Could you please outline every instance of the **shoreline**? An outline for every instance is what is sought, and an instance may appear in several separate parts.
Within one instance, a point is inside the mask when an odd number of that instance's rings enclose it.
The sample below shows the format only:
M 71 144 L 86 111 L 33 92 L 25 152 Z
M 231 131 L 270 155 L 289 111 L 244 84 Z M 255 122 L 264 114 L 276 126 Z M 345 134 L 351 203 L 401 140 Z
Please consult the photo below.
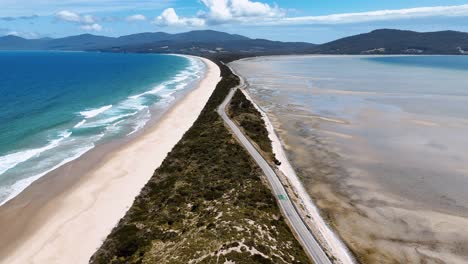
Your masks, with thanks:
M 145 128 L 132 139 L 117 146 L 106 145 L 100 146 L 76 160 L 64 165 L 36 181 L 20 194 L 0 207 L 0 227 L 2 231 L 0 242 L 0 263 L 86 263 L 112 229 L 124 215 L 142 188 L 152 176 L 154 171 L 162 162 L 168 153 L 195 121 L 211 95 L 220 79 L 220 70 L 218 66 L 207 59 L 197 57 L 207 65 L 205 74 L 193 88 L 182 95 L 152 126 Z
M 294 195 L 299 198 L 298 205 L 300 205 L 308 217 L 303 217 L 306 223 L 315 231 L 314 234 L 321 243 L 322 246 L 333 256 L 337 259 L 338 263 L 343 263 L 350 264 L 355 263 L 354 258 L 346 246 L 321 216 L 319 210 L 310 197 L 289 161 L 283 147 L 282 142 L 275 131 L 273 125 L 265 111 L 258 106 L 252 98 L 246 89 L 240 89 L 246 97 L 261 114 L 268 132 L 268 136 L 272 143 L 273 152 L 276 157 L 281 163 L 281 165 L 276 165 L 278 171 L 279 170 L 287 182 L 285 185 L 291 187 Z M 247 81 L 244 79 L 247 89 L 249 85 Z M 239 77 L 243 78 L 241 75 L 236 72 Z
M 466 141 L 458 140 L 466 129 L 462 114 L 465 107 L 455 108 L 448 107 L 464 101 L 462 91 L 457 97 L 444 95 L 449 91 L 461 89 L 460 85 L 466 77 L 456 69 L 450 72 L 436 66 L 427 68 L 415 67 L 409 72 L 406 64 L 395 69 L 396 80 L 386 70 L 395 65 L 360 63 L 359 58 L 338 60 L 318 60 L 292 57 L 287 59 L 278 58 L 254 60 L 235 64 L 236 68 L 252 81 L 249 93 L 267 113 L 284 148 L 304 187 L 319 209 L 324 219 L 348 247 L 357 260 L 363 263 L 424 262 L 436 262 L 442 259 L 452 263 L 465 263 L 467 255 L 461 245 L 466 245 L 467 237 L 463 231 L 467 228 L 466 207 L 462 206 L 467 197 L 462 187 L 466 180 L 463 176 L 466 157 L 463 147 Z M 428 108 L 423 108 L 428 97 L 439 105 L 437 113 Z M 411 88 L 418 96 L 403 90 L 398 84 L 399 79 L 410 79 L 404 85 Z M 316 118 L 317 115 L 343 119 L 344 124 Z M 342 75 L 339 70 L 352 66 L 356 67 Z M 383 88 L 374 85 L 387 79 Z M 440 92 L 441 85 L 447 85 L 447 91 Z M 295 65 L 302 65 L 304 70 L 295 70 Z M 378 96 L 389 97 L 388 100 L 379 100 Z M 347 89 L 367 92 L 347 92 Z M 411 65 L 421 61 L 415 58 Z M 398 95 L 393 98 L 387 94 L 392 93 Z M 422 62 L 432 62 L 431 57 Z M 367 72 L 361 76 L 355 72 Z M 428 80 L 427 73 L 433 74 Z M 451 62 L 451 58 L 441 60 Z M 448 158 L 456 156 L 457 160 Z
M 40 173 L 32 177 L 21 180 L 19 182 L 24 181 L 28 183 L 18 191 L 15 191 L 4 200 L 0 202 L 0 208 L 11 200 L 15 199 L 19 195 L 31 185 L 38 181 L 42 178 L 54 174 L 73 163 L 80 162 L 81 159 L 85 159 L 87 164 L 96 165 L 106 158 L 100 156 L 107 156 L 128 144 L 140 136 L 143 135 L 152 129 L 164 116 L 168 112 L 182 99 L 196 87 L 204 77 L 202 76 L 196 80 L 190 82 L 185 89 L 175 91 L 171 96 L 174 96 L 173 100 L 169 103 L 169 107 L 158 105 L 158 102 L 148 107 L 150 117 L 143 126 L 127 134 L 127 135 L 102 142 L 96 143 L 85 152 L 70 158 L 66 159 L 57 165 L 43 173 Z M 200 59 L 201 57 L 177 54 L 160 54 L 165 55 L 183 57 L 190 60 L 195 59 Z M 72 52 L 83 52 L 81 51 L 69 51 Z M 56 51 L 59 52 L 69 52 L 67 51 Z M 206 70 L 205 68 L 203 75 L 205 75 Z
M 50 168 L 46 168 L 46 171 L 34 174 L 33 176 L 26 178 L 20 180 L 11 185 L 11 192 L 5 199 L 0 201 L 0 207 L 7 203 L 19 195 L 32 184 L 44 177 L 51 174 L 70 163 L 75 162 L 84 156 L 93 155 L 92 152 L 98 152 L 101 154 L 110 153 L 125 145 L 152 128 L 161 119 L 163 115 L 169 111 L 171 107 L 175 105 L 187 94 L 198 85 L 203 76 L 200 76 L 198 79 L 190 81 L 185 88 L 181 90 L 177 90 L 169 95 L 174 98 L 168 104 L 164 103 L 156 102 L 148 107 L 148 111 L 150 114 L 150 118 L 146 121 L 144 125 L 135 129 L 131 132 L 124 136 L 123 135 L 117 138 L 110 139 L 100 142 L 93 142 L 92 145 L 76 155 L 68 157 L 56 165 Z M 175 54 L 160 54 L 166 56 L 174 56 L 186 58 L 193 65 L 192 61 L 198 59 L 194 56 Z M 83 120 L 72 128 L 71 129 L 81 126 L 82 122 L 86 122 L 87 117 L 84 116 Z M 144 94 L 152 91 L 156 86 L 151 85 L 150 90 L 142 93 Z M 66 128 L 66 131 L 69 132 L 71 128 Z M 176 74 L 171 80 L 177 78 Z M 207 70 L 203 69 L 203 74 Z M 127 100 L 132 97 L 130 95 Z M 88 157 L 84 159 L 90 160 Z

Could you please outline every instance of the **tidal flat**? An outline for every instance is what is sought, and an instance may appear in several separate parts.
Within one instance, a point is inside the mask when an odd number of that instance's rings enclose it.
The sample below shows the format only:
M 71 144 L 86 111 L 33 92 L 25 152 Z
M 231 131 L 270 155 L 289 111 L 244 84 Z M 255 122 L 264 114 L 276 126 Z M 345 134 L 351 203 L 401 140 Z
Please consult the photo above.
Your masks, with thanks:
M 451 56 L 280 56 L 245 59 L 231 64 L 249 83 L 248 91 L 259 106 L 265 110 L 279 135 L 291 161 L 308 192 L 330 224 L 362 263 L 466 263 L 468 259 L 468 140 L 468 87 L 468 57 Z

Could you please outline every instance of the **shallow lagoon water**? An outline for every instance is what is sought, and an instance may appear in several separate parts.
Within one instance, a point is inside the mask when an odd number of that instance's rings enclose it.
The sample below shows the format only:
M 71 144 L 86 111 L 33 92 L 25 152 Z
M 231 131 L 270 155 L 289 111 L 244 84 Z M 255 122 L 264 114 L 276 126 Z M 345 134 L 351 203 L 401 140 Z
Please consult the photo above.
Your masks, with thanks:
M 468 257 L 468 156 L 468 57 L 456 56 L 384 56 L 380 57 L 362 56 L 286 56 L 249 59 L 234 63 L 236 70 L 245 77 L 250 85 L 249 91 L 257 102 L 267 111 L 307 189 L 322 211 L 345 241 L 363 262 L 389 263 L 393 261 L 416 263 L 421 261 L 455 263 L 466 263 Z

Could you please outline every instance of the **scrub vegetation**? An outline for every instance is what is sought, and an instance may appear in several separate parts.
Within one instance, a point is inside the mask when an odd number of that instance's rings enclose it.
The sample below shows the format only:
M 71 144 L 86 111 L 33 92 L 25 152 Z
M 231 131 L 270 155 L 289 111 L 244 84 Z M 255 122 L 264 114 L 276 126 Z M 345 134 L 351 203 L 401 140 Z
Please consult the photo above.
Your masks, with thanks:
M 255 107 L 250 100 L 249 101 L 241 90 L 237 90 L 234 95 L 229 105 L 228 114 L 241 128 L 244 132 L 264 155 L 270 161 L 279 164 L 279 162 L 273 153 L 271 141 L 268 136 L 268 132 L 261 114 Z
M 152 177 L 125 216 L 114 229 L 91 259 L 91 263 L 218 263 L 311 263 L 304 251 L 293 235 L 281 214 L 274 197 L 263 179 L 261 171 L 246 152 L 229 132 L 216 112 L 216 108 L 224 99 L 230 88 L 236 86 L 240 80 L 224 65 L 220 64 L 223 77 L 198 119 L 174 148 Z

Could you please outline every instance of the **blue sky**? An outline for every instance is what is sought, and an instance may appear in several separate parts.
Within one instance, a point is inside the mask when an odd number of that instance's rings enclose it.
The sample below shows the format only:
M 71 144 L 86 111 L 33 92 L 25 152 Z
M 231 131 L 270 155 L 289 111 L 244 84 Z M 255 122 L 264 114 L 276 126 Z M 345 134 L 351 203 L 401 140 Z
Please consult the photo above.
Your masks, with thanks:
M 29 38 L 50 37 L 59 37 L 87 33 L 112 36 L 117 36 L 141 32 L 163 31 L 172 33 L 200 29 L 211 29 L 241 34 L 251 37 L 287 41 L 302 41 L 321 43 L 345 36 L 366 32 L 380 28 L 393 28 L 423 31 L 451 30 L 468 31 L 468 0 L 377 0 L 373 1 L 365 0 L 243 0 L 33 0 L 0 0 L 0 35 L 11 34 Z

